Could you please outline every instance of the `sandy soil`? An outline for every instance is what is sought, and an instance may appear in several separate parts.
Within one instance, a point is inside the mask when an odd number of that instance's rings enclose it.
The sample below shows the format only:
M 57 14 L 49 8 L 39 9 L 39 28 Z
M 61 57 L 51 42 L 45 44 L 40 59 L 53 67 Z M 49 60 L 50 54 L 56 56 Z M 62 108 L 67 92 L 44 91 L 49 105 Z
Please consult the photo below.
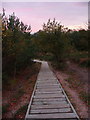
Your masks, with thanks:
M 84 88 L 83 91 L 86 90 L 84 91 L 88 91 L 87 87 L 88 83 L 88 73 L 87 69 L 79 67 L 77 64 L 72 63 L 68 63 L 69 65 L 68 69 L 65 71 L 55 70 L 55 69 L 53 70 L 61 84 L 69 98 L 74 107 L 80 118 L 84 118 L 84 119 L 88 118 L 88 107 L 86 103 L 80 98 L 79 93 L 80 92 L 82 88 Z M 70 72 L 74 73 L 73 78 L 74 76 L 77 80 L 77 82 L 81 80 L 82 80 L 82 84 L 80 85 L 78 89 L 71 86 L 69 82 L 65 80 L 68 79 L 70 76 L 69 72 Z

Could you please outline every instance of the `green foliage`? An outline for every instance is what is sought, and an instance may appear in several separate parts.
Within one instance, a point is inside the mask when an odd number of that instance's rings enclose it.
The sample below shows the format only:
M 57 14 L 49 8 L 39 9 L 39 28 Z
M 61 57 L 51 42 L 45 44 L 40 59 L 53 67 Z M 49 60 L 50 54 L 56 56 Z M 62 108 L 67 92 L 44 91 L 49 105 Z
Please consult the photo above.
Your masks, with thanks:
M 80 93 L 80 97 L 84 100 L 83 101 L 87 103 L 87 105 L 90 105 L 90 96 L 89 92 L 82 92 L 84 93 Z
M 37 49 L 37 58 L 42 59 L 40 60 L 44 60 L 53 61 L 54 62 L 56 67 L 61 68 L 63 68 L 64 67 L 66 62 L 65 61 L 69 59 L 70 60 L 72 60 L 78 63 L 79 62 L 80 62 L 82 58 L 86 58 L 89 56 L 86 53 L 88 50 L 88 38 L 89 30 L 86 30 L 82 29 L 77 31 L 75 30 L 73 31 L 67 28 L 66 28 L 56 21 L 55 18 L 52 22 L 49 18 L 48 22 L 43 24 L 43 30 L 39 30 L 38 32 L 34 34 L 32 39 L 36 49 Z M 87 66 L 87 61 L 86 64 L 85 62 L 86 66 Z M 84 53 L 85 52 L 85 55 Z
M 65 59 L 66 55 L 67 54 L 63 54 L 67 51 L 68 47 L 67 49 L 68 45 L 68 41 L 66 33 L 65 35 L 64 27 L 55 21 L 55 18 L 51 23 L 50 18 L 47 23 L 48 24 L 44 24 L 43 27 L 43 29 L 46 34 L 46 38 L 44 44 L 45 46 L 46 44 L 45 48 L 46 46 L 47 52 L 48 52 L 52 53 L 54 56 L 55 60 L 59 62 L 59 61 L 63 61 Z
M 30 61 L 34 58 L 35 54 L 35 48 L 32 42 L 31 37 L 31 33 L 30 35 L 31 29 L 31 27 L 27 25 L 24 25 L 24 23 L 20 21 L 18 17 L 17 18 L 13 12 L 13 14 L 9 16 L 9 20 L 5 15 L 5 11 L 3 9 L 2 22 L 2 48 L 3 70 L 3 79 L 6 83 L 7 79 L 5 76 L 8 76 L 13 75 L 15 80 L 15 77 L 18 71 L 23 68 L 29 64 L 33 63 Z
M 4 104 L 6 105 L 2 105 L 2 114 L 9 112 L 8 111 L 8 109 L 10 105 L 8 104 Z
M 87 51 L 88 49 L 88 29 L 87 31 L 85 30 L 80 30 L 78 31 L 74 31 L 70 33 L 70 36 L 72 40 L 72 43 L 77 50 L 82 51 Z
M 25 105 L 18 109 L 14 116 L 14 118 L 16 118 L 20 115 L 24 115 L 24 118 L 28 107 L 28 104 L 25 104 Z M 19 118 L 18 117 L 18 119 L 19 119 Z
M 67 66 L 68 65 L 64 62 L 52 61 L 52 63 L 51 63 L 54 68 L 55 69 L 59 70 L 59 69 L 63 71 L 64 70 L 65 70 Z
M 15 95 L 14 96 L 17 101 L 21 96 L 23 96 L 25 92 L 23 89 L 19 89 L 17 94 Z
M 47 54 L 51 55 L 50 60 L 52 59 L 54 61 L 58 61 L 55 63 L 58 63 L 58 66 L 60 62 L 64 62 L 67 59 L 68 55 L 69 52 L 71 47 L 70 44 L 69 40 L 68 39 L 68 33 L 66 28 L 59 23 L 58 22 L 57 23 L 55 19 L 52 21 L 49 19 L 46 25 L 44 22 L 43 26 L 43 30 L 38 32 L 34 35 L 34 40 L 36 45 L 37 43 L 38 48 L 37 49 L 39 50 L 40 56 L 46 56 L 43 58 L 47 59 L 50 57 L 47 58 Z
M 83 52 L 77 51 L 73 52 L 72 52 L 69 57 L 70 59 L 71 60 L 75 62 L 76 63 L 77 63 L 82 67 L 90 67 L 90 59 L 88 55 L 88 52 L 86 51 L 81 51 Z

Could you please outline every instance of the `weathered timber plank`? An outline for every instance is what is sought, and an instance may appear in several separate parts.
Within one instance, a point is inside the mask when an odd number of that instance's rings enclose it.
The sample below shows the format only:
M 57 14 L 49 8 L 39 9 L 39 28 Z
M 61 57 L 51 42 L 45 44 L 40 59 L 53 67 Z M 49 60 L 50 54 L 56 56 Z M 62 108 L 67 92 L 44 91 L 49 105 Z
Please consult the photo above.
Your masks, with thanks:
M 59 87 L 60 89 L 60 86 L 59 85 L 55 85 L 51 84 L 53 85 L 47 84 L 46 85 L 44 84 L 42 85 L 37 85 L 37 87 Z
M 61 108 L 67 108 L 71 106 L 68 104 L 60 104 L 58 105 L 31 105 L 31 109 L 47 109 L 45 108 L 50 109 L 51 108 L 55 109 L 56 107 L 56 109 Z
M 54 92 L 63 91 L 61 89 L 36 89 L 36 92 L 53 92 L 56 91 Z
M 48 81 L 48 80 L 53 81 L 54 80 L 55 81 L 58 79 L 54 78 L 52 77 L 54 76 L 50 77 L 52 76 L 47 77 L 49 76 L 45 77 L 42 75 L 42 77 L 37 80 L 40 81 L 45 81 L 43 80 Z
M 58 85 L 58 82 L 56 81 L 45 81 L 47 82 L 43 81 L 45 82 L 41 81 L 37 81 L 37 85 L 41 85 L 39 84 L 43 85 L 46 84 L 50 84 L 53 85 L 51 84 L 55 85 L 54 84 Z
M 36 87 L 36 89 L 59 89 L 61 87 L 57 86 L 45 86 L 47 87 L 43 86 L 45 87 Z
M 56 102 L 55 100 L 54 102 L 48 101 L 50 102 L 46 101 L 44 102 L 43 100 L 42 102 L 40 101 L 38 102 L 34 102 L 31 104 L 36 105 L 48 105 L 55 104 L 53 105 L 58 104 L 58 105 L 61 104 L 67 104 L 67 102 L 65 101 L 60 101 Z
M 60 86 L 58 84 L 57 86 L 53 85 L 48 85 L 44 86 L 37 86 L 37 88 L 60 88 Z
M 51 79 L 49 80 L 53 81 L 51 80 L 57 80 L 57 78 L 49 77 L 51 76 L 47 77 L 47 78 L 42 75 L 44 77 L 40 78 L 39 76 L 37 80 L 40 81 Z
M 30 114 L 36 114 L 39 113 L 37 114 L 46 113 L 61 113 L 72 112 L 70 108 L 64 108 L 60 109 L 45 109 L 33 110 L 31 108 Z
M 39 78 L 36 80 L 46 80 L 50 79 L 52 82 L 52 80 L 56 80 L 58 79 L 54 78 L 55 77 L 50 75 L 48 76 L 44 76 L 44 74 L 37 77 Z
M 60 98 L 61 96 L 61 98 L 64 97 L 65 97 L 62 93 L 60 94 L 47 94 L 35 95 L 34 98 Z
M 60 86 L 57 84 L 37 84 L 37 87 L 41 87 L 52 86 Z
M 45 84 L 47 83 L 41 84 L 41 83 L 36 85 L 39 87 L 48 86 L 60 86 L 57 84 L 52 83 L 54 84 L 50 83 Z
M 61 93 L 52 93 L 54 94 L 49 93 L 45 94 L 47 93 L 39 94 L 35 93 L 34 96 L 41 96 L 39 97 L 44 96 L 49 96 L 47 97 L 51 96 L 55 96 L 58 97 L 63 95 L 62 91 Z
M 34 98 L 36 99 L 33 99 L 33 101 L 52 101 L 50 102 L 59 101 L 63 101 L 67 99 L 64 98 L 50 98 L 46 99 L 46 98 L 41 99 L 43 98 L 38 99 Z
M 57 91 L 62 90 L 59 88 L 39 88 L 37 89 L 36 87 L 36 91 L 37 90 L 49 91 L 53 90 L 54 92 L 54 90 Z
M 52 118 L 76 118 L 76 115 L 73 113 L 55 113 L 51 114 L 31 114 L 27 116 L 30 118 L 49 118 L 47 119 Z
M 49 92 L 45 91 L 47 92 L 41 92 L 43 91 L 39 92 L 38 91 L 34 93 L 37 94 L 51 94 L 58 93 L 62 93 L 62 91 L 53 91 Z
M 37 84 L 41 84 L 39 83 L 44 84 L 58 84 L 57 81 L 37 81 Z
M 49 82 L 53 83 L 52 82 L 58 83 L 58 81 L 57 80 L 37 80 L 38 84 L 40 82 L 45 82 L 46 81 L 46 83 Z
M 64 98 L 66 96 L 62 95 L 60 96 L 48 96 L 50 97 L 46 96 L 34 96 L 34 98 L 40 99 L 40 98 L 44 99 L 45 98 L 49 99 L 50 98 Z

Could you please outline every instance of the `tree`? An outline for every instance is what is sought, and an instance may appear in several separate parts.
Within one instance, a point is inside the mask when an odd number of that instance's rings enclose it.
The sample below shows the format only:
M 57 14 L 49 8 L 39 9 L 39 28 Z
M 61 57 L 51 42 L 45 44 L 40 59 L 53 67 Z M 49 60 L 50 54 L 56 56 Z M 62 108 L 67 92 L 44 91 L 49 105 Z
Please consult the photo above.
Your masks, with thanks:
M 20 22 L 19 18 L 15 16 L 14 12 L 13 14 L 9 16 L 9 19 L 7 18 L 5 14 L 5 10 L 3 10 L 4 13 L 2 15 L 2 48 L 3 70 L 3 77 L 7 74 L 8 76 L 13 75 L 14 75 L 14 80 L 15 78 L 15 77 L 18 71 L 24 67 L 29 64 L 30 65 L 32 60 L 34 57 L 35 53 L 34 46 L 31 40 L 31 26 L 26 25 L 25 26 L 23 22 Z
M 60 24 L 61 23 L 56 22 L 55 18 L 53 21 L 51 21 L 50 18 L 46 24 L 44 22 L 43 27 L 43 31 L 39 32 L 39 41 L 42 46 L 42 47 L 46 52 L 51 53 L 54 55 L 54 59 L 59 62 L 64 61 L 68 53 L 68 45 L 69 43 L 67 33 L 67 29 L 63 28 L 65 27 Z
M 77 31 L 73 31 L 70 35 L 70 36 L 72 40 L 72 42 L 75 48 L 79 51 L 87 51 L 88 49 L 88 30 L 85 30 L 84 29 Z

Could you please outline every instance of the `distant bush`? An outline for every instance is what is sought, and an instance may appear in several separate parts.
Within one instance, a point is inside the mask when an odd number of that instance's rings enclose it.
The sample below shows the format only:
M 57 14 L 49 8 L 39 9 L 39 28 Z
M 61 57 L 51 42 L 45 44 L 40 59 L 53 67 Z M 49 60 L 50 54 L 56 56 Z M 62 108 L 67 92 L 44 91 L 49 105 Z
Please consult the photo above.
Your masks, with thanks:
M 88 54 L 88 52 L 86 51 L 82 52 L 78 51 L 74 51 L 76 52 L 71 53 L 69 57 L 70 57 L 70 61 L 71 60 L 74 62 L 78 63 L 80 66 L 85 67 L 90 67 L 90 60 Z
M 88 51 L 88 30 L 81 29 L 81 30 L 76 31 L 76 30 L 69 33 L 71 34 L 69 34 L 71 41 L 72 44 L 77 50 L 82 51 Z

